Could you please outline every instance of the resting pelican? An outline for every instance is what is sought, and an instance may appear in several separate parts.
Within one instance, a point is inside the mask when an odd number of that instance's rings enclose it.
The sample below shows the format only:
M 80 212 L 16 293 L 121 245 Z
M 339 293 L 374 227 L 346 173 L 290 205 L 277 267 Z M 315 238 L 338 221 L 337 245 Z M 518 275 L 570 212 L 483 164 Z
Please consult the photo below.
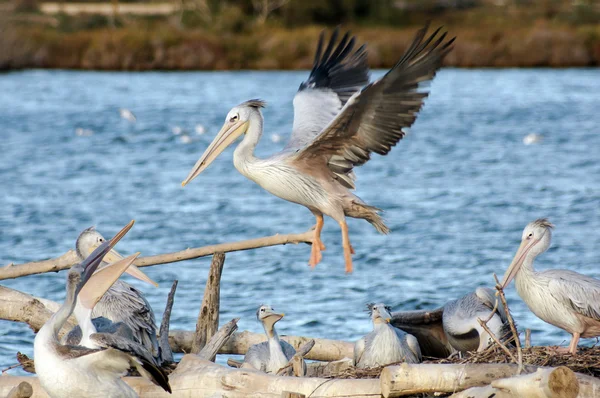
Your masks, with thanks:
M 263 117 L 260 109 L 266 105 L 262 100 L 251 100 L 234 107 L 227 115 L 223 127 L 198 161 L 182 184 L 186 185 L 210 165 L 221 152 L 243 134 L 244 138 L 234 152 L 233 162 L 239 172 L 271 193 L 285 200 L 305 206 L 315 215 L 316 222 L 309 264 L 314 267 L 322 258 L 321 251 L 325 249 L 320 237 L 325 215 L 334 219 L 341 226 L 346 272 L 352 272 L 352 255 L 354 251 L 350 243 L 346 217 L 365 219 L 381 233 L 389 232 L 377 208 L 366 204 L 350 191 L 355 188 L 354 167 L 369 161 L 372 151 L 383 156 L 406 134 L 402 129 L 412 126 L 428 94 L 421 84 L 433 79 L 445 56 L 452 48 L 453 39 L 445 42 L 446 32 L 436 39 L 439 29 L 426 39 L 427 26 L 418 32 L 413 42 L 399 61 L 384 77 L 370 84 L 365 46 L 354 50 L 355 39 L 346 34 L 336 46 L 338 31 L 334 32 L 325 50 L 322 52 L 325 37 L 321 34 L 312 71 L 307 81 L 302 83 L 294 99 L 294 117 L 291 139 L 282 151 L 266 159 L 255 158 L 254 150 L 263 132 Z
M 150 351 L 155 358 L 160 357 L 154 313 L 143 293 L 124 281 L 117 280 L 106 292 L 96 305 L 88 308 L 93 308 L 92 318 L 103 317 L 115 323 L 122 322 L 130 328 L 136 340 Z M 84 230 L 79 236 L 76 242 L 76 252 L 82 262 L 89 254 L 106 240 L 93 226 Z M 124 271 L 139 279 L 154 285 L 159 286 L 134 265 Z M 112 250 L 105 256 L 104 261 L 109 263 L 124 259 L 118 252 Z M 81 306 L 78 300 L 76 311 Z
M 242 368 L 248 368 L 260 370 L 267 373 L 276 373 L 288 363 L 291 358 L 295 355 L 296 351 L 289 343 L 280 340 L 278 335 L 275 329 L 274 324 L 284 317 L 284 313 L 275 313 L 271 306 L 267 305 L 261 305 L 258 309 L 256 314 L 257 318 L 262 324 L 268 339 L 267 341 L 251 346 L 248 350 L 243 361 Z
M 36 364 L 36 371 L 42 386 L 51 397 L 137 397 L 136 392 L 120 378 L 130 367 L 135 366 L 141 375 L 149 379 L 167 391 L 171 391 L 167 376 L 158 366 L 149 352 L 143 346 L 117 336 L 101 333 L 92 334 L 89 339 L 95 344 L 94 349 L 80 346 L 62 345 L 58 339 L 58 333 L 74 309 L 78 294 L 82 300 L 102 294 L 134 260 L 137 255 L 130 256 L 94 274 L 102 259 L 133 225 L 132 221 L 116 235 L 111 241 L 102 243 L 89 257 L 69 270 L 66 287 L 67 296 L 63 304 L 38 332 L 34 342 L 34 352 Z
M 501 287 L 505 288 L 514 278 L 518 294 L 537 317 L 572 334 L 571 342 L 568 348 L 562 349 L 574 355 L 577 351 L 578 342 L 580 338 L 590 338 L 600 336 L 600 280 L 586 276 L 570 270 L 548 270 L 537 273 L 532 266 L 536 257 L 547 250 L 551 242 L 551 230 L 554 226 L 546 219 L 542 218 L 534 221 L 527 225 L 523 231 L 521 243 L 504 277 Z
M 493 341 L 489 335 L 479 324 L 478 319 L 484 320 L 488 318 L 495 305 L 495 294 L 492 289 L 480 287 L 474 291 L 447 303 L 442 307 L 434 310 L 406 311 L 393 313 L 391 324 L 415 336 L 419 342 L 423 355 L 442 358 L 447 357 L 455 352 L 482 351 L 488 347 Z M 498 339 L 503 340 L 508 336 L 509 327 L 507 315 L 501 303 L 487 324 L 488 328 Z
M 394 363 L 402 362 L 411 363 L 421 363 L 421 351 L 417 339 L 413 336 L 391 325 L 391 308 L 381 303 L 377 304 L 370 303 L 367 306 L 371 314 L 374 330 L 356 342 L 354 349 L 354 366 L 361 368 L 369 368 L 385 366 Z

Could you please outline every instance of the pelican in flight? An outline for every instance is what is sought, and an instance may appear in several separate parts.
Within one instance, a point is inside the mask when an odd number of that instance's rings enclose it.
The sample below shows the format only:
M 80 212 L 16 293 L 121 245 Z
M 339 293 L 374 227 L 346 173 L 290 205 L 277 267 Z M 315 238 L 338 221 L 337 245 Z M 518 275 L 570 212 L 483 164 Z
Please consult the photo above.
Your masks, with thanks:
M 82 262 L 71 268 L 68 273 L 66 287 L 67 294 L 64 303 L 39 331 L 34 340 L 34 352 L 36 364 L 36 372 L 39 377 L 41 385 L 52 398 L 59 397 L 137 397 L 136 392 L 120 378 L 131 367 L 135 367 L 144 376 L 167 391 L 171 392 L 167 376 L 160 368 L 148 350 L 141 345 L 116 335 L 101 333 L 94 333 L 89 336 L 94 348 L 60 344 L 58 337 L 58 333 L 74 310 L 77 299 L 86 300 L 94 300 L 106 290 L 131 264 L 138 255 L 133 255 L 95 273 L 103 258 L 120 239 L 126 234 L 133 224 L 132 221 L 110 241 L 104 242 L 89 256 Z
M 391 325 L 391 308 L 381 303 L 377 304 L 370 303 L 366 305 L 370 312 L 374 330 L 357 341 L 354 347 L 354 366 L 361 368 L 371 368 L 385 366 L 397 362 L 417 363 L 421 363 L 421 351 L 417 339 L 413 336 Z
M 283 199 L 306 207 L 317 217 L 309 263 L 313 267 L 322 259 L 321 251 L 325 249 L 320 237 L 325 214 L 335 220 L 341 227 L 346 272 L 352 272 L 352 255 L 354 251 L 350 243 L 346 217 L 365 219 L 381 233 L 389 233 L 388 228 L 379 214 L 380 210 L 365 203 L 351 192 L 355 187 L 353 168 L 367 162 L 373 152 L 385 156 L 406 133 L 402 130 L 412 125 L 428 94 L 422 85 L 434 77 L 444 58 L 452 48 L 453 39 L 445 41 L 446 33 L 437 38 L 440 28 L 426 38 L 427 26 L 418 32 L 415 39 L 395 66 L 379 80 L 370 83 L 365 45 L 354 51 L 355 38 L 346 33 L 337 44 L 338 30 L 334 31 L 324 51 L 324 34 L 320 36 L 313 67 L 308 80 L 302 83 L 294 99 L 294 117 L 291 138 L 282 151 L 265 159 L 256 158 L 254 151 L 263 133 L 263 118 L 261 110 L 266 104 L 260 100 L 250 100 L 235 107 L 227 114 L 223 127 L 198 161 L 182 184 L 186 185 L 208 167 L 223 150 L 245 134 L 233 155 L 234 165 L 239 172 L 271 193 Z
M 258 309 L 256 314 L 257 318 L 262 324 L 268 339 L 266 342 L 259 343 L 252 346 L 248 349 L 241 367 L 259 370 L 268 373 L 276 374 L 281 368 L 285 367 L 291 358 L 295 355 L 296 351 L 288 342 L 280 340 L 274 326 L 274 324 L 283 318 L 285 314 L 275 312 L 271 306 L 267 305 L 261 305 Z
M 395 312 L 392 316 L 391 324 L 415 336 L 419 342 L 423 355 L 441 358 L 445 358 L 455 352 L 465 353 L 469 351 L 484 351 L 493 341 L 487 332 L 479 324 L 478 319 L 485 320 L 489 317 L 495 305 L 495 294 L 492 289 L 480 287 L 474 291 L 447 303 L 442 307 L 431 311 L 427 310 Z M 489 330 L 501 341 L 508 337 L 509 327 L 508 319 L 504 307 L 500 304 L 487 323 Z
M 106 292 L 95 305 L 87 308 L 93 308 L 92 318 L 104 317 L 114 323 L 123 322 L 131 331 L 136 341 L 146 347 L 161 363 L 154 312 L 143 293 L 129 284 L 121 280 L 117 280 Z M 81 262 L 100 245 L 107 240 L 93 227 L 84 230 L 79 236 L 76 242 L 76 252 Z M 141 280 L 156 286 L 157 284 L 134 265 L 131 265 L 125 272 Z M 108 252 L 104 259 L 104 265 L 124 259 L 118 252 L 113 249 Z M 75 312 L 81 307 L 79 300 Z M 97 327 L 103 328 L 99 323 Z
M 562 349 L 574 355 L 577 351 L 578 342 L 580 338 L 590 338 L 600 336 L 600 280 L 568 270 L 549 270 L 536 272 L 533 267 L 533 263 L 536 257 L 546 251 L 551 243 L 551 231 L 554 226 L 545 218 L 534 221 L 527 225 L 523 231 L 521 243 L 511 263 L 504 276 L 501 286 L 505 288 L 514 278 L 518 294 L 537 317 L 570 333 L 572 337 L 569 347 Z

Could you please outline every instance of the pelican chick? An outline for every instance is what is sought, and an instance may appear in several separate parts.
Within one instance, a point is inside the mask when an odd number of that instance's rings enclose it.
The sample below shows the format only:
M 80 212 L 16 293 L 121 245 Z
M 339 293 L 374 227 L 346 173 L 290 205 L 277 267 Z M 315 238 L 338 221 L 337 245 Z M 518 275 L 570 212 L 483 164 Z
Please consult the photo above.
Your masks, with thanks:
M 519 295 L 535 315 L 544 321 L 560 328 L 571 334 L 572 338 L 568 349 L 563 347 L 560 351 L 566 351 L 574 355 L 577 351 L 578 342 L 580 338 L 591 338 L 600 336 L 600 280 L 580 274 L 574 271 L 557 269 L 538 272 L 534 270 L 533 265 L 535 258 L 547 250 L 550 245 L 553 225 L 546 218 L 540 218 L 527 225 L 522 234 L 522 240 L 513 260 L 505 273 L 501 286 L 505 288 L 514 278 L 517 291 Z
M 354 366 L 361 368 L 371 368 L 385 366 L 394 363 L 402 362 L 411 363 L 421 363 L 421 353 L 418 341 L 415 337 L 391 325 L 391 308 L 381 303 L 377 304 L 369 303 L 367 307 L 371 313 L 371 318 L 373 322 L 373 331 L 368 334 L 356 342 L 354 348 Z
M 83 261 L 70 269 L 67 277 L 66 290 L 67 294 L 64 303 L 39 331 L 34 340 L 34 353 L 37 373 L 40 383 L 51 398 L 74 397 L 137 397 L 136 392 L 121 378 L 130 367 L 135 367 L 143 377 L 147 378 L 167 391 L 171 392 L 167 376 L 160 368 L 150 353 L 141 345 L 114 335 L 109 335 L 102 333 L 94 333 L 89 337 L 95 348 L 61 344 L 58 339 L 58 333 L 74 310 L 77 298 L 84 300 L 93 300 L 104 292 L 131 264 L 138 255 L 133 255 L 95 273 L 103 258 L 111 249 L 127 232 L 134 225 L 132 221 L 110 241 L 105 241 Z
M 115 323 L 121 322 L 130 328 L 136 341 L 146 347 L 161 363 L 154 312 L 152 308 L 142 292 L 129 284 L 121 280 L 117 280 L 106 292 L 95 305 L 88 308 L 93 308 L 91 318 L 103 317 Z M 76 252 L 81 261 L 106 240 L 93 226 L 84 230 L 76 240 Z M 134 265 L 124 271 L 139 279 L 156 286 L 157 284 Z M 104 258 L 103 267 L 108 263 L 115 262 L 124 259 L 116 250 L 110 250 Z M 80 307 L 79 300 L 76 309 Z
M 440 358 L 444 358 L 456 352 L 483 351 L 494 341 L 479 323 L 478 319 L 485 320 L 489 317 L 495 305 L 496 296 L 492 288 L 478 287 L 475 291 L 448 302 L 442 307 L 431 310 L 402 311 L 393 313 L 391 323 L 394 326 L 414 336 L 418 341 L 423 355 Z M 509 327 L 508 320 L 504 307 L 500 304 L 487 323 L 488 328 L 498 339 L 503 340 L 508 336 Z
M 291 358 L 295 355 L 296 351 L 289 343 L 280 340 L 274 326 L 276 322 L 280 320 L 284 317 L 284 313 L 276 313 L 270 305 L 261 305 L 258 309 L 256 313 L 257 318 L 262 324 L 268 339 L 266 342 L 259 343 L 252 346 L 248 349 L 241 367 L 260 370 L 267 373 L 271 373 L 275 374 L 288 363 Z

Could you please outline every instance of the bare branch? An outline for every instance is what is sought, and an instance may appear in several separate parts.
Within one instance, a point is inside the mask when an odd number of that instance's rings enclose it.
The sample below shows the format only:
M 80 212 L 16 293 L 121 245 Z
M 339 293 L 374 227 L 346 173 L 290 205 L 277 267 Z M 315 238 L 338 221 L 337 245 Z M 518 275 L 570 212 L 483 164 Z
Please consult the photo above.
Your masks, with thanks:
M 518 366 L 517 375 L 521 374 L 523 370 L 523 361 L 522 352 L 519 334 L 518 333 L 504 294 L 503 289 L 495 273 L 493 274 L 496 284 L 496 288 L 498 296 L 499 295 L 506 312 L 506 314 L 513 336 L 516 346 L 517 350 L 518 362 Z
M 168 295 L 167 302 L 163 316 L 160 328 L 159 340 L 160 354 L 160 358 L 161 362 L 174 362 L 173 355 L 169 342 L 168 338 L 170 325 L 170 320 L 172 309 L 174 302 L 174 297 L 178 283 L 178 280 L 175 280 L 172 285 L 171 289 Z
M 312 229 L 303 233 L 291 234 L 277 235 L 236 242 L 218 244 L 206 246 L 198 248 L 189 248 L 182 251 L 138 258 L 134 263 L 137 267 L 142 267 L 188 260 L 208 256 L 220 252 L 225 253 L 279 245 L 305 243 L 312 243 L 313 234 Z M 0 268 L 0 280 L 17 278 L 24 276 L 49 272 L 57 272 L 61 270 L 68 269 L 79 261 L 76 254 L 73 250 L 69 250 L 68 252 L 59 257 L 51 259 L 40 261 L 21 264 L 10 264 Z

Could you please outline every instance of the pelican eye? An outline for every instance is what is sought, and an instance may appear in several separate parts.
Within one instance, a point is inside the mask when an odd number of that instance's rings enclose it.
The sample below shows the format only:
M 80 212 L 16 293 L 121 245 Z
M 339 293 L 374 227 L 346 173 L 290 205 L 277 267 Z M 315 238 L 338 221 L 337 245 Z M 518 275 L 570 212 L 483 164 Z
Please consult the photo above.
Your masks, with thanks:
M 230 122 L 234 122 L 237 121 L 239 116 L 237 114 L 235 115 L 230 118 Z
M 526 237 L 530 238 L 533 237 L 533 233 L 531 233 Z

